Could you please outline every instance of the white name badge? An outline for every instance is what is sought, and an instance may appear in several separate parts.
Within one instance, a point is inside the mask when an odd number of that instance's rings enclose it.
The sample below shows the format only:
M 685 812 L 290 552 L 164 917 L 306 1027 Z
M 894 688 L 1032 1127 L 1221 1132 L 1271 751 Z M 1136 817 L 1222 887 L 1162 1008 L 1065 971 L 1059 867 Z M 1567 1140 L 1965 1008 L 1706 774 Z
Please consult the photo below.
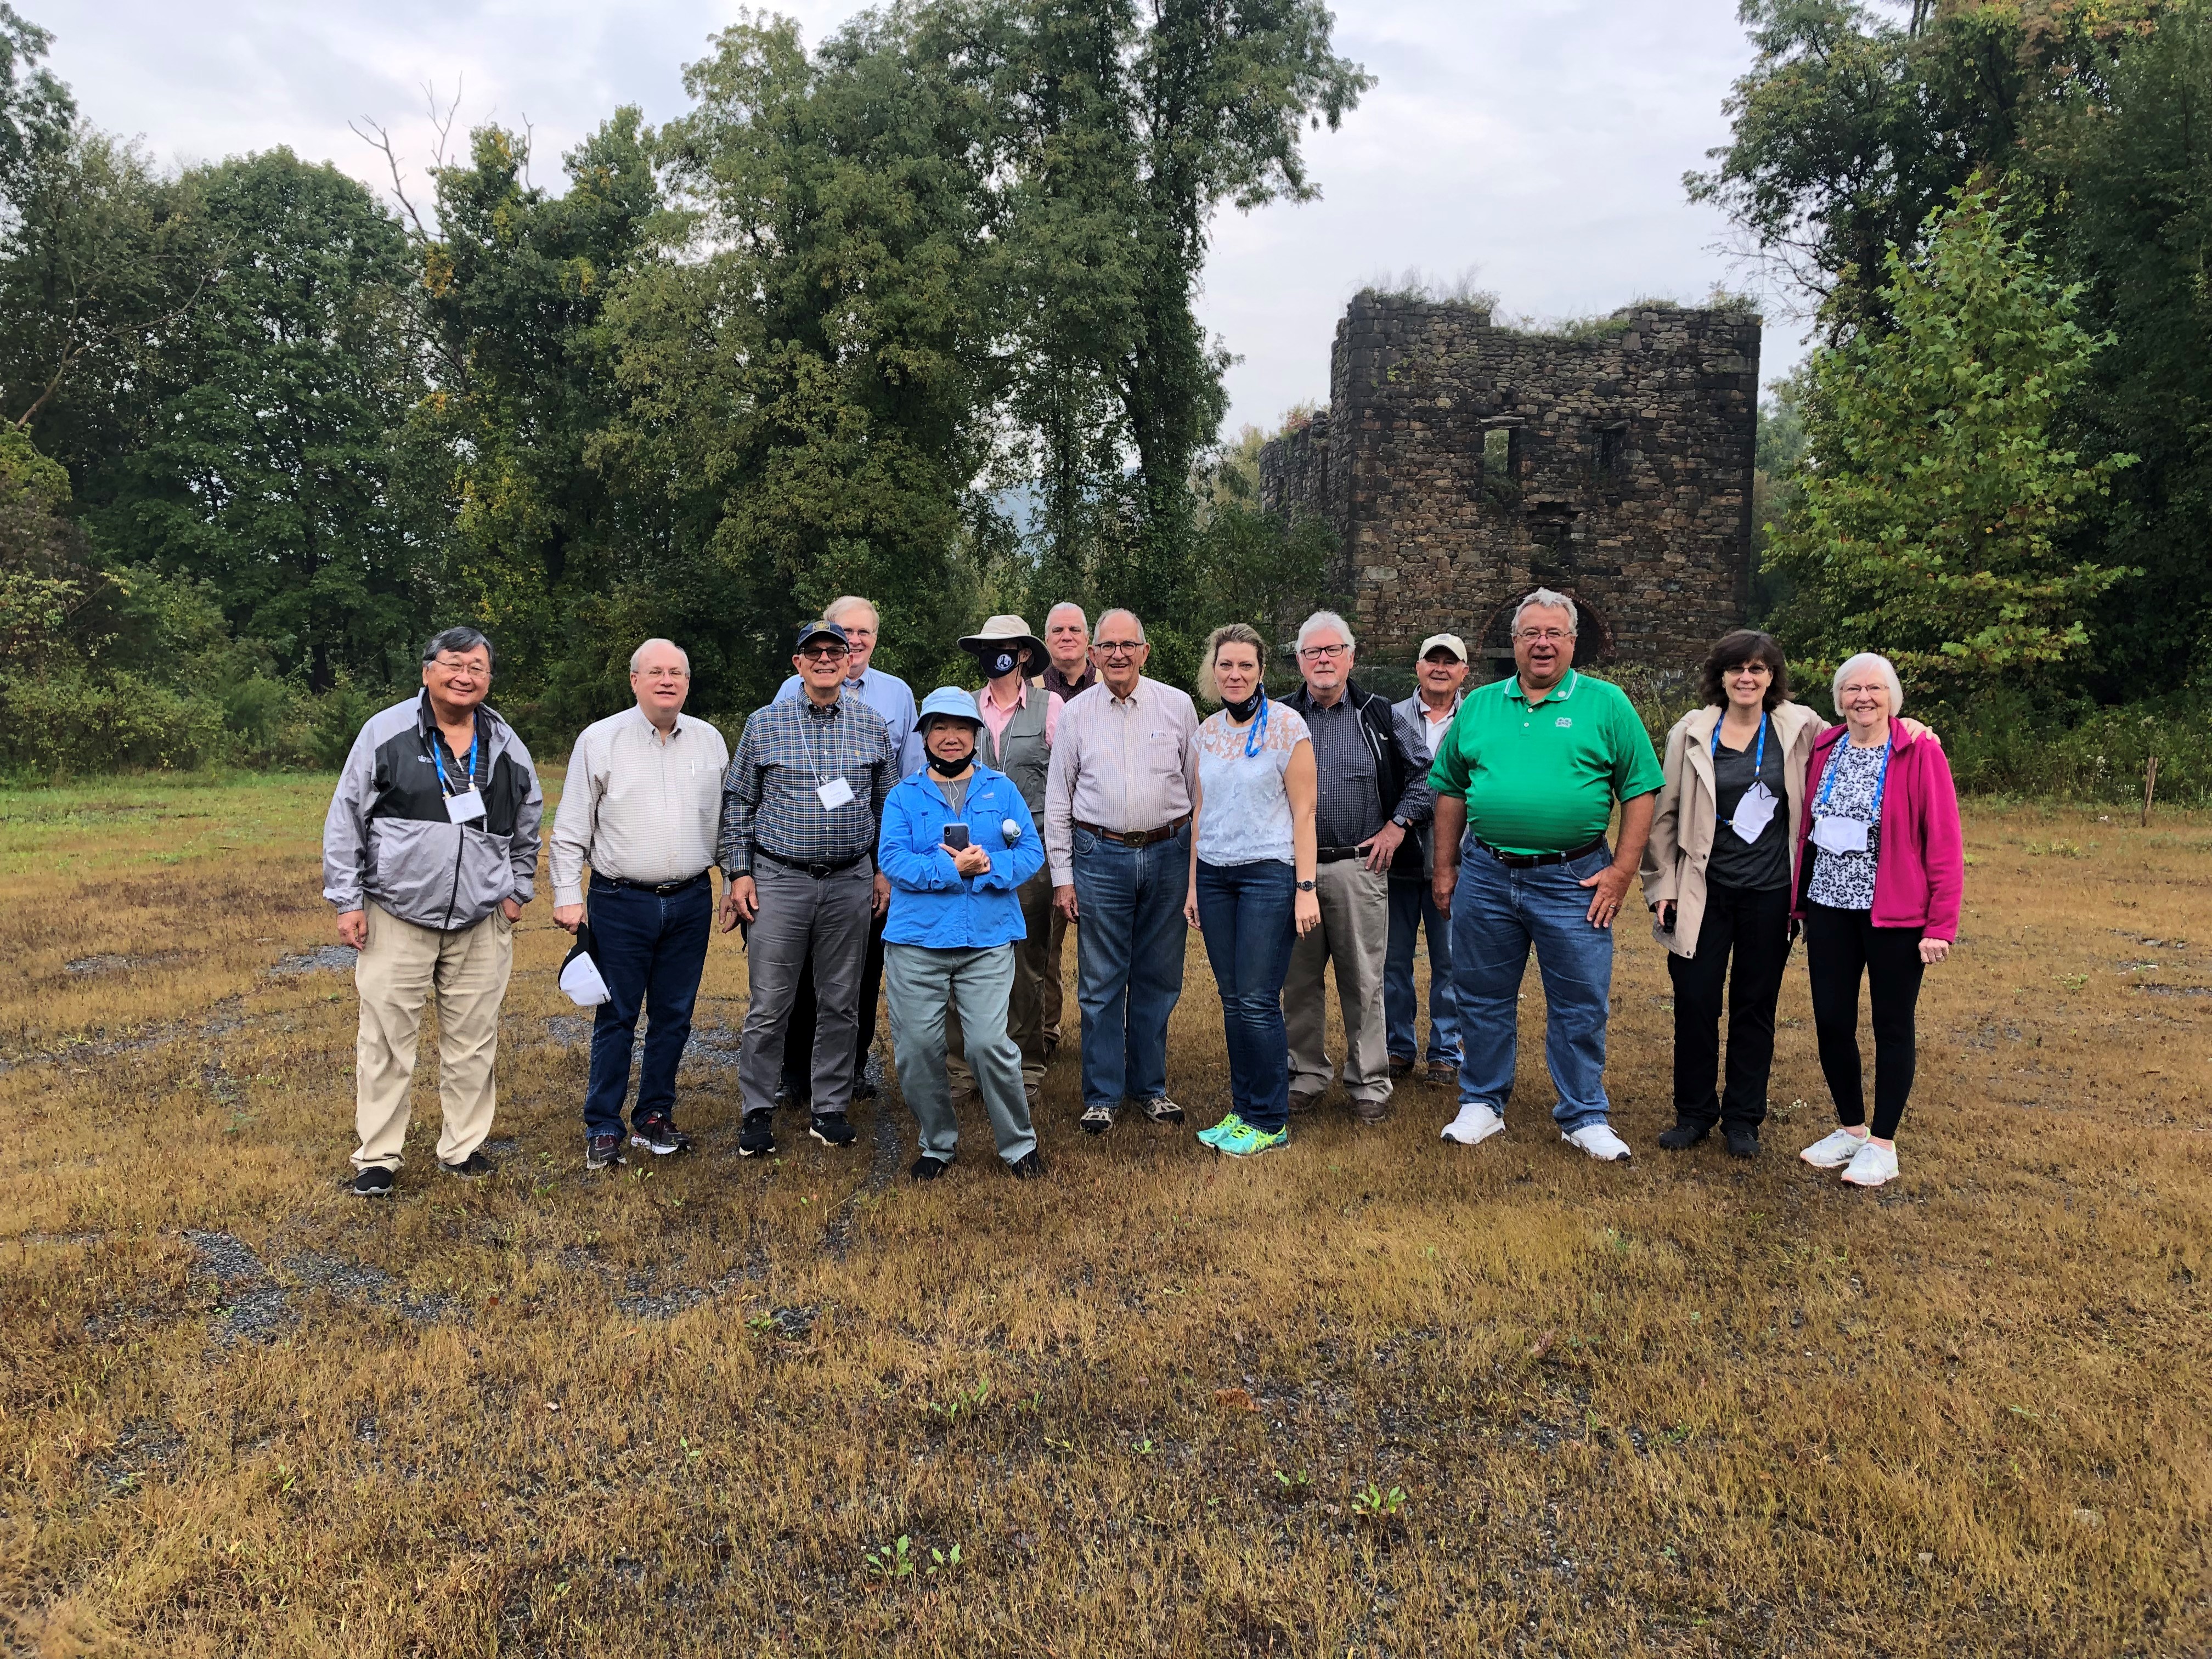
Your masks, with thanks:
M 472 788 L 466 793 L 446 797 L 446 805 L 450 822 L 458 824 L 463 824 L 483 819 L 486 815 L 486 806 L 480 790 Z
M 1815 846 L 1832 854 L 1864 853 L 1868 848 L 1869 826 L 1866 821 L 1825 815 L 1816 817 L 1811 838 Z
M 1730 826 L 1741 840 L 1747 843 L 1757 842 L 1771 821 L 1778 806 L 1776 797 L 1762 781 L 1755 781 L 1741 798 Z
M 817 791 L 817 798 L 824 809 L 834 811 L 854 801 L 855 794 L 848 781 L 841 775 L 818 786 Z

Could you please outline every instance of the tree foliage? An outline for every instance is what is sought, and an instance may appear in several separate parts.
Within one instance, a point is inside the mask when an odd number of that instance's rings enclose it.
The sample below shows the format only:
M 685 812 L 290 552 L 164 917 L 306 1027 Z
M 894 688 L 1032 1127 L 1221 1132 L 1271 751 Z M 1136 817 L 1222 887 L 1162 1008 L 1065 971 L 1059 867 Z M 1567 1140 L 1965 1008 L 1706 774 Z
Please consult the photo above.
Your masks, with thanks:
M 2124 573 L 2065 552 L 2066 533 L 2130 456 L 2085 459 L 2057 436 L 2057 411 L 2084 381 L 2102 342 L 2074 320 L 2076 293 L 2053 283 L 2027 236 L 2016 231 L 1991 193 L 1974 191 L 1935 217 L 1917 258 L 1891 248 L 1879 297 L 1889 326 L 1862 329 L 1814 358 L 1806 425 L 1810 463 L 1800 466 L 1801 509 L 1771 550 L 1773 564 L 1797 581 L 1796 636 L 1826 662 L 1874 647 L 1923 681 L 1965 690 L 2051 670 L 2082 653 L 2091 606 Z

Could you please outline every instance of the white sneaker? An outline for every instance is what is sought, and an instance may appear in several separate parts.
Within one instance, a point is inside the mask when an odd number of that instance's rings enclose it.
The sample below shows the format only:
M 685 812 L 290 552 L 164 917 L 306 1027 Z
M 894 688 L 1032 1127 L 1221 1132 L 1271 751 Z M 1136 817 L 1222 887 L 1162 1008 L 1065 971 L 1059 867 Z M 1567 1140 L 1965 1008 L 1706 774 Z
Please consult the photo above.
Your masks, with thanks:
M 1818 1142 L 1804 1149 L 1800 1155 L 1802 1160 L 1814 1167 L 1823 1169 L 1840 1169 L 1850 1164 L 1867 1142 L 1867 1136 L 1855 1135 L 1846 1129 L 1839 1127 Z
M 1501 1115 L 1487 1105 L 1479 1102 L 1468 1102 L 1462 1105 L 1454 1121 L 1441 1130 L 1441 1138 L 1472 1147 L 1504 1130 L 1505 1127 Z
M 1563 1133 L 1563 1139 L 1595 1159 L 1607 1162 L 1628 1161 L 1632 1156 L 1631 1148 L 1604 1121 L 1598 1121 L 1569 1133 Z
M 1870 1139 L 1862 1143 L 1840 1177 L 1844 1182 L 1866 1187 L 1878 1187 L 1897 1178 L 1899 1170 L 1894 1145 L 1886 1147 L 1876 1145 Z

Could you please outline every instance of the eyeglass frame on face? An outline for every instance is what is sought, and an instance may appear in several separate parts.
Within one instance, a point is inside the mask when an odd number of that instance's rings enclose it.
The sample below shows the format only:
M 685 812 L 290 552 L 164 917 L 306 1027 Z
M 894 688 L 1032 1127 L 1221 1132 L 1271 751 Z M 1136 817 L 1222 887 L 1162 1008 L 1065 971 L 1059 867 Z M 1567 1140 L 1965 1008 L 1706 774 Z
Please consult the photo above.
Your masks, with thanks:
M 1302 659 L 1310 661 L 1333 660 L 1351 652 L 1354 648 L 1349 644 L 1340 641 L 1334 644 L 1325 645 L 1301 646 L 1297 648 L 1297 653 Z
M 688 667 L 674 667 L 655 666 L 637 670 L 635 677 L 649 680 L 668 679 L 678 680 L 687 680 L 690 678 Z
M 835 641 L 816 642 L 811 641 L 799 648 L 799 656 L 819 663 L 849 658 L 852 653 L 849 646 Z
M 1556 628 L 1516 628 L 1513 635 L 1516 639 L 1534 641 L 1544 641 L 1558 644 L 1565 642 L 1577 637 L 1573 630 Z
M 1091 648 L 1103 660 L 1116 656 L 1132 656 L 1148 648 L 1148 641 L 1094 641 Z

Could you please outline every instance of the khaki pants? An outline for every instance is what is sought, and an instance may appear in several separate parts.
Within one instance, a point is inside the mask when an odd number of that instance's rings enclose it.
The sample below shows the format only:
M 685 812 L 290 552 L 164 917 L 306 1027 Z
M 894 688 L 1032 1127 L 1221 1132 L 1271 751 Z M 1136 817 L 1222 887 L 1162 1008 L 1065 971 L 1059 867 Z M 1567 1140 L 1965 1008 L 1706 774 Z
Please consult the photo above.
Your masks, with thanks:
M 1053 915 L 1049 872 L 1041 872 L 1017 890 L 1026 928 L 1025 939 L 1013 943 L 1014 975 L 1006 1007 L 1006 1030 L 1018 1049 L 1024 1088 L 1031 1097 L 1041 1089 L 1050 1050 L 1047 1042 L 1043 992 L 1048 933 L 1048 915 Z M 953 1097 L 961 1099 L 975 1091 L 975 1080 L 965 1062 L 963 1031 L 957 1003 L 948 998 L 947 1072 Z
M 1347 1095 L 1355 1102 L 1382 1103 L 1391 1096 L 1382 997 L 1389 923 L 1388 872 L 1369 872 L 1358 859 L 1319 865 L 1316 882 L 1322 922 L 1294 944 L 1282 997 L 1291 1058 L 1290 1093 L 1295 1097 L 1319 1094 L 1334 1080 L 1334 1067 L 1325 1050 L 1325 966 L 1333 960 L 1347 1042 L 1343 1079 Z
M 488 1139 L 495 1109 L 495 1059 L 500 1013 L 512 966 L 514 925 L 499 911 L 468 928 L 446 933 L 400 921 L 372 902 L 366 905 L 367 943 L 356 959 L 356 978 L 360 1006 L 356 1066 L 357 1150 L 351 1159 L 356 1168 L 398 1169 L 410 1114 L 410 1096 L 423 1008 L 434 996 L 438 1018 L 441 1125 L 436 1155 L 442 1164 L 463 1163 Z
M 1063 949 L 1069 924 L 1056 905 L 1048 904 L 1049 920 L 1043 960 L 1041 967 L 1043 1035 L 1048 1055 L 1056 1049 L 1062 1039 Z M 1049 871 L 1044 872 L 1049 901 Z

